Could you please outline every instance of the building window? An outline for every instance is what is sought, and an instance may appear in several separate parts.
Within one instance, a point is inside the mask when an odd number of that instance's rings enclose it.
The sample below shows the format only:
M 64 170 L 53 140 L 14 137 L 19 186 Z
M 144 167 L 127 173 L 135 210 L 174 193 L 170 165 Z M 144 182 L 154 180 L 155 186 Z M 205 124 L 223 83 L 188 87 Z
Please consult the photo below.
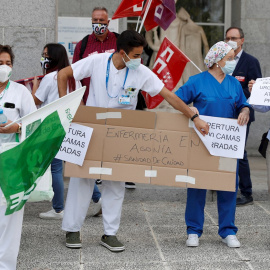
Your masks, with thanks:
M 177 0 L 176 5 L 176 11 L 178 12 L 181 7 L 185 8 L 189 14 L 191 19 L 197 24 L 203 27 L 210 47 L 217 42 L 224 39 L 226 29 L 231 26 L 231 0 Z M 127 19 L 127 29 L 136 29 L 138 17 L 131 17 Z M 141 32 L 143 35 L 145 31 L 144 29 Z

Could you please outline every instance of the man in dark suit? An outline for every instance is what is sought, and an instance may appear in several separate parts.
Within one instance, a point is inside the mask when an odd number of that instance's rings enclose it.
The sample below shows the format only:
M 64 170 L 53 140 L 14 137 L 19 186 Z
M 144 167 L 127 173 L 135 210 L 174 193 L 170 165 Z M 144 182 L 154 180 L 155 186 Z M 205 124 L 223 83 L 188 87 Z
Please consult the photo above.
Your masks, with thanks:
M 240 82 L 244 93 L 247 99 L 250 95 L 248 88 L 248 83 L 251 79 L 255 80 L 262 77 L 260 65 L 258 60 L 254 57 L 246 53 L 242 48 L 244 41 L 244 34 L 242 29 L 237 27 L 231 27 L 227 29 L 226 34 L 225 40 L 235 51 L 235 59 L 237 63 L 236 67 L 232 75 Z M 242 206 L 250 204 L 253 204 L 252 189 L 252 184 L 250 176 L 250 172 L 249 163 L 247 157 L 247 153 L 245 149 L 243 159 L 239 160 L 239 187 L 241 192 L 241 196 L 237 199 L 236 206 Z M 246 140 L 247 140 L 251 123 L 251 122 L 255 121 L 254 112 L 253 108 L 250 111 L 250 118 L 249 122 L 247 126 L 246 136 Z

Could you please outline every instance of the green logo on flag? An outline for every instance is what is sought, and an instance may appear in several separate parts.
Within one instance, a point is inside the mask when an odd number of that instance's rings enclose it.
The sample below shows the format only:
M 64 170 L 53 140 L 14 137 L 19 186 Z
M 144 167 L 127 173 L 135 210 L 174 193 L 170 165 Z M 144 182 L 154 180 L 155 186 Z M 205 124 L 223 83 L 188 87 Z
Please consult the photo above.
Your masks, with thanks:
M 6 215 L 12 214 L 12 213 L 21 209 L 29 197 L 30 193 L 34 190 L 40 178 L 46 171 L 57 153 L 66 134 L 62 125 L 57 110 L 55 112 L 47 116 L 41 124 L 37 127 L 38 123 L 34 122 L 32 127 L 28 129 L 30 135 L 27 139 L 17 146 L 0 154 L 0 169 L 1 173 L 0 178 L 0 186 L 6 199 L 7 203 Z M 32 134 L 31 133 L 36 127 L 36 129 Z

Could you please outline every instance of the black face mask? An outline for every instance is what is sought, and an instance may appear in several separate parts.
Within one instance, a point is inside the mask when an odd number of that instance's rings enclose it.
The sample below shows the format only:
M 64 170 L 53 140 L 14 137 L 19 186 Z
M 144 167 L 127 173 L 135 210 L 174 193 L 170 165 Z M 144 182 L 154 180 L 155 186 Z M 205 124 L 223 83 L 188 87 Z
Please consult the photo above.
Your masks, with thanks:
M 51 66 L 52 60 L 46 57 L 47 58 L 41 57 L 41 60 L 40 61 L 42 69 L 46 70 L 51 68 Z
M 108 25 L 106 24 L 94 23 L 92 24 L 93 32 L 97 35 L 101 35 L 105 33 L 107 29 Z

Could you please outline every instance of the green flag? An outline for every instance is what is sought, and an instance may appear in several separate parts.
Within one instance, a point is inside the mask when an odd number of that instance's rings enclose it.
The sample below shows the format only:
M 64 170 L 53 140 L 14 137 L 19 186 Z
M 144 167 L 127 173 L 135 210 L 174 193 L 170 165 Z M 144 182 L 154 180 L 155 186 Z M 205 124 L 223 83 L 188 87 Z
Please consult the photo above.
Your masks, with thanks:
M 42 108 L 37 111 L 22 118 L 22 126 L 25 140 L 11 149 L 0 154 L 0 186 L 7 202 L 6 216 L 21 209 L 24 205 L 29 197 L 30 193 L 34 190 L 40 178 L 44 174 L 59 150 L 73 116 L 74 116 L 82 98 L 85 88 L 81 88 L 57 101 Z
M 38 178 L 42 176 L 48 168 L 54 157 L 57 153 L 64 138 L 66 133 L 62 125 L 59 117 L 57 111 L 45 118 L 38 128 L 23 142 L 10 150 L 3 152 L 0 156 L 0 169 L 1 173 L 0 178 L 1 188 L 7 201 L 7 206 L 6 215 L 10 214 L 21 209 L 27 200 L 30 194 L 36 187 Z M 8 182 L 4 180 L 8 178 Z

